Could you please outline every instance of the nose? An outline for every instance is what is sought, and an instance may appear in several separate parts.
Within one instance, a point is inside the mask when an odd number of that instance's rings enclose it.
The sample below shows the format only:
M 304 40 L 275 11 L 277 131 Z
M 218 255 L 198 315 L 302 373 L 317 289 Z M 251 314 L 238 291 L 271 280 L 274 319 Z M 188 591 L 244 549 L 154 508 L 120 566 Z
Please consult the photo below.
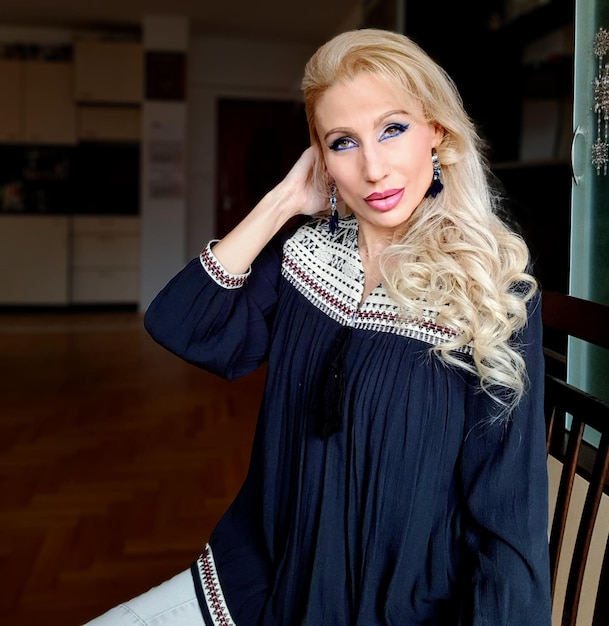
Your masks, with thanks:
M 387 163 L 383 156 L 381 144 L 375 142 L 374 144 L 367 146 L 361 151 L 362 163 L 362 172 L 364 179 L 368 182 L 378 182 L 387 176 Z

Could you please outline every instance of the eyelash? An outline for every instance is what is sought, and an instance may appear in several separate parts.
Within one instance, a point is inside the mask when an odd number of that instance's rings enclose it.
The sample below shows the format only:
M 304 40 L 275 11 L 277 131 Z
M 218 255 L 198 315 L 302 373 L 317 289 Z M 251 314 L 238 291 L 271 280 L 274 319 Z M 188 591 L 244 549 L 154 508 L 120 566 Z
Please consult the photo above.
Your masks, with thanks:
M 388 125 L 384 130 L 382 134 L 386 135 L 388 131 L 396 128 L 399 132 L 385 137 L 380 139 L 382 141 L 385 139 L 395 137 L 400 135 L 410 128 L 408 124 L 400 123 L 396 122 Z
M 404 133 L 409 128 L 408 124 L 399 123 L 395 122 L 390 124 L 384 128 L 379 138 L 379 142 L 384 140 L 396 137 Z M 357 143 L 351 137 L 340 137 L 334 141 L 329 145 L 329 149 L 337 152 L 347 150 L 357 146 Z M 387 136 L 388 131 L 398 130 L 397 131 Z

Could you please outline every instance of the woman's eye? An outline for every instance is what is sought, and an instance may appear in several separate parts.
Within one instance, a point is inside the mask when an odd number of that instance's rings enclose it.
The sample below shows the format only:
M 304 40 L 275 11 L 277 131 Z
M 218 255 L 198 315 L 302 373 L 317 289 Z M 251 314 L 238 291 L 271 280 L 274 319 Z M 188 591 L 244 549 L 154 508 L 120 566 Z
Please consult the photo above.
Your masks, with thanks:
M 409 124 L 392 123 L 383 130 L 381 134 L 380 141 L 390 138 L 398 136 L 405 132 L 409 128 Z
M 336 151 L 340 151 L 348 149 L 357 146 L 354 140 L 350 138 L 346 137 L 342 137 L 337 139 L 330 144 L 329 149 Z

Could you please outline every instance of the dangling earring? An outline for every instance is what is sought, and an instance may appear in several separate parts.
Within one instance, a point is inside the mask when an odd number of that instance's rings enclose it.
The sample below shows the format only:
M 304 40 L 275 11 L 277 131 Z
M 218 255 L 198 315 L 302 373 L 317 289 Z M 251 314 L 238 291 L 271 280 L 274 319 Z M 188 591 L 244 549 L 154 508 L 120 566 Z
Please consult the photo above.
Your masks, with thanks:
M 441 168 L 441 164 L 440 164 L 436 149 L 432 147 L 433 180 L 429 188 L 425 194 L 425 197 L 429 197 L 430 195 L 434 198 L 441 192 L 444 186 L 440 180 Z
M 337 190 L 336 184 L 333 182 L 330 187 L 330 202 L 331 214 L 328 226 L 330 234 L 334 234 L 337 227 L 339 218 L 337 206 L 337 200 L 336 196 Z

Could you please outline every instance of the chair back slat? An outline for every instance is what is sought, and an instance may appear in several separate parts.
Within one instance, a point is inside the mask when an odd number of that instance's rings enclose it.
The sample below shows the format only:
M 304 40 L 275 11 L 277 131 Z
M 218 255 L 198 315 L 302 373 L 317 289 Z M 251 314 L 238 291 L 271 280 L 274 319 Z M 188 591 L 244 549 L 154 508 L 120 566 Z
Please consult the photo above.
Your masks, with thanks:
M 554 292 L 543 292 L 542 297 L 542 315 L 544 327 L 544 352 L 546 359 L 545 409 L 547 429 L 547 452 L 562 463 L 550 535 L 550 552 L 553 604 L 557 613 L 560 600 L 556 597 L 565 594 L 560 619 L 561 626 L 576 626 L 583 600 L 594 606 L 591 626 L 609 626 L 609 540 L 606 529 L 598 527 L 599 513 L 609 474 L 609 404 L 565 382 L 569 338 L 576 338 L 609 351 L 609 306 Z M 590 572 L 596 576 L 598 562 L 596 556 L 597 550 L 602 557 L 598 587 L 591 589 L 583 588 L 584 578 L 589 561 L 596 563 Z M 600 442 L 597 448 L 583 438 L 585 427 L 590 427 L 600 433 Z M 557 572 L 561 568 L 560 582 L 561 588 L 557 594 Z M 566 416 L 572 416 L 571 426 L 567 427 Z M 594 540 L 594 560 L 589 558 Z M 568 554 L 569 546 L 573 546 L 572 555 Z M 588 481 L 588 486 L 584 493 L 582 487 Z M 606 519 L 606 502 L 604 508 L 603 519 Z M 566 572 L 566 588 L 562 578 Z M 573 533 L 571 526 L 575 521 L 576 527 Z
M 568 295 L 555 292 L 544 292 L 542 298 L 543 321 L 545 326 L 609 350 L 609 306 Z
M 579 604 L 587 559 L 595 523 L 609 468 L 609 435 L 605 434 L 602 438 L 587 494 L 582 514 L 572 559 L 573 563 L 570 570 L 565 597 L 565 611 L 562 623 L 566 626 L 575 626 L 577 617 L 577 608 Z
M 579 453 L 585 425 L 581 420 L 574 418 L 572 424 L 567 446 L 563 461 L 563 468 L 561 475 L 550 536 L 550 561 L 552 576 L 552 592 L 554 593 L 559 563 L 567 521 L 568 512 L 578 465 Z
M 609 405 L 562 380 L 546 375 L 546 396 L 545 401 L 547 422 L 554 420 L 554 427 L 548 429 L 548 440 L 550 444 L 550 433 L 558 428 L 558 417 L 567 414 L 573 416 L 569 430 L 562 427 L 567 437 L 566 449 L 556 445 L 549 450 L 563 463 L 550 536 L 550 555 L 553 596 L 556 590 L 557 574 L 563 552 L 564 538 L 576 474 L 582 472 L 579 462 L 585 426 L 591 426 L 601 433 L 600 443 L 595 453 L 595 460 L 589 476 L 589 486 L 586 494 L 582 513 L 579 519 L 574 548 L 568 572 L 561 626 L 576 626 L 583 583 L 589 551 L 601 500 L 609 474 Z M 605 572 L 600 581 L 609 582 L 609 557 L 605 556 Z M 597 599 L 599 615 L 605 615 L 609 608 Z M 599 622 L 606 626 L 608 622 Z M 609 593 L 607 588 L 604 593 Z

